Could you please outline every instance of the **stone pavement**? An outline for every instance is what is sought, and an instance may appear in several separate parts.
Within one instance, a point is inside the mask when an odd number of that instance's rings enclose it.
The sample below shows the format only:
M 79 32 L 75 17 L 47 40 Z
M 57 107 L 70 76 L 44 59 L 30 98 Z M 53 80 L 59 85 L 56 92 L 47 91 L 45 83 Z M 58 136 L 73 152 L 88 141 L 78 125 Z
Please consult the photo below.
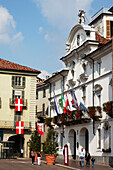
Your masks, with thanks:
M 113 170 L 110 166 L 102 165 L 97 165 L 96 163 L 94 168 L 90 167 L 92 166 L 88 167 L 85 166 L 81 168 L 79 165 L 79 162 L 74 160 L 70 160 L 69 162 L 69 166 L 64 166 L 64 162 L 63 159 L 58 159 L 57 157 L 55 164 L 56 165 L 46 165 L 46 161 L 44 160 L 42 160 L 41 166 L 38 166 L 36 161 L 35 165 L 32 165 L 31 162 L 31 158 L 27 159 L 23 158 L 18 158 L 20 159 L 0 159 L 0 170 L 31 170 L 35 169 L 42 170 L 62 170 L 67 169 L 72 170 L 70 169 L 75 170 L 82 170 L 80 169 L 85 170 Z
M 105 165 L 95 164 L 93 168 L 92 168 L 91 164 L 88 168 L 86 165 L 84 167 L 80 167 L 79 161 L 73 160 L 69 160 L 69 169 L 71 166 L 72 169 L 79 170 L 79 169 L 86 170 L 113 170 L 113 168 L 109 166 Z M 56 158 L 55 165 L 60 166 L 60 165 L 64 165 L 64 160 L 62 159 Z

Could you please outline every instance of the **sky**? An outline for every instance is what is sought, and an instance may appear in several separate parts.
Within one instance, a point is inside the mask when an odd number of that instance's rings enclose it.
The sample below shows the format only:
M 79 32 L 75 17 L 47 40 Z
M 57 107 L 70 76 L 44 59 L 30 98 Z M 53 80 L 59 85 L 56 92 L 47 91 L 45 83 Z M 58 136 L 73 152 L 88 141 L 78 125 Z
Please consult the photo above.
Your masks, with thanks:
M 78 23 L 78 12 L 81 8 L 86 12 L 85 14 L 89 21 L 90 21 L 91 16 L 95 14 L 99 10 L 103 7 L 109 7 L 109 8 L 113 6 L 113 0 L 0 0 L 0 58 L 26 66 L 36 69 L 42 72 L 40 76 L 41 78 L 45 78 L 45 75 L 50 75 L 55 72 L 61 70 L 64 66 L 60 59 L 65 55 L 65 50 L 66 46 L 65 44 L 72 27 Z

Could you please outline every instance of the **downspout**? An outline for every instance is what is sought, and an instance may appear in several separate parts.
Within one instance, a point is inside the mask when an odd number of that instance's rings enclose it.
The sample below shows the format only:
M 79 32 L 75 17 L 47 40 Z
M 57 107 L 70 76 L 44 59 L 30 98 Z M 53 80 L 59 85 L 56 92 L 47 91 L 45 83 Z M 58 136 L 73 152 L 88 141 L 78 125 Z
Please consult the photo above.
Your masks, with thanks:
M 51 82 L 50 84 L 50 102 L 51 100 Z M 51 106 L 50 108 L 50 118 L 51 116 Z
M 51 83 L 48 82 L 48 83 L 50 87 L 49 89 L 50 93 L 50 102 L 51 100 Z M 50 118 L 51 116 L 51 106 L 50 108 Z
M 113 35 L 112 37 L 112 114 L 113 112 Z
M 63 90 L 63 95 L 64 93 L 64 77 L 61 73 L 60 75 L 62 76 L 63 80 L 63 89 L 60 90 Z M 63 138 L 65 138 L 64 131 L 65 127 L 64 129 L 64 124 L 62 128 L 63 128 Z

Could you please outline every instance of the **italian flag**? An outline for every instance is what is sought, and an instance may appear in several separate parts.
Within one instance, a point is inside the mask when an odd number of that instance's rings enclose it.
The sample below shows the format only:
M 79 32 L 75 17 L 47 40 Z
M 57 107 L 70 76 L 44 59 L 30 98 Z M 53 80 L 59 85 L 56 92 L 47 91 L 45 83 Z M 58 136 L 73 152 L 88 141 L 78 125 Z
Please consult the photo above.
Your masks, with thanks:
M 66 110 L 64 98 L 62 92 L 61 94 L 61 107 L 63 111 L 64 114 L 66 114 Z

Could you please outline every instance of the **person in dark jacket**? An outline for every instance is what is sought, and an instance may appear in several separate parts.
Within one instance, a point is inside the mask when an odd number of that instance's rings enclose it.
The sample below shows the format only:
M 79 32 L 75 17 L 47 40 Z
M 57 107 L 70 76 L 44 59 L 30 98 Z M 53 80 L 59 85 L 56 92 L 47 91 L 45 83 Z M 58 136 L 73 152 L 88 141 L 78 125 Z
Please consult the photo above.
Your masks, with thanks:
M 89 166 L 90 165 L 90 161 L 91 157 L 89 152 L 88 150 L 85 156 L 86 161 L 86 165 Z

